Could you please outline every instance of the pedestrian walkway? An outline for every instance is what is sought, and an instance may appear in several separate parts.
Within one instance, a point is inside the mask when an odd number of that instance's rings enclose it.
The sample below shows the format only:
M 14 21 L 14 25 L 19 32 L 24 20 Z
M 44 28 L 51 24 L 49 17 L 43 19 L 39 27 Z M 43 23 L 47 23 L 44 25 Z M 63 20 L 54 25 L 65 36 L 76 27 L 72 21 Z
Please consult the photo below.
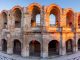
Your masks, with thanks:
M 18 55 L 9 55 L 2 52 L 0 52 L 0 60 L 80 60 L 80 50 L 79 52 L 69 55 L 61 56 L 59 56 L 52 58 L 53 57 L 49 58 L 40 58 L 34 57 L 36 58 L 31 57 L 25 58 Z

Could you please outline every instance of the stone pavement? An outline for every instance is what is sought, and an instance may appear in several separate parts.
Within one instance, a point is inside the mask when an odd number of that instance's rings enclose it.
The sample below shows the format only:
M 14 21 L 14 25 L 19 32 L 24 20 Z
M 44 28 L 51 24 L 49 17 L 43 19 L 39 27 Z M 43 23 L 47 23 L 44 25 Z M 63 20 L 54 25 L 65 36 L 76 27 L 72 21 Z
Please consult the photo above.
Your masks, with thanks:
M 16 55 L 10 55 L 0 52 L 0 60 L 80 60 L 80 50 L 79 52 L 69 55 L 62 56 L 58 56 L 53 58 L 54 57 L 44 58 L 39 58 L 35 57 L 35 58 L 32 57 L 26 58 Z

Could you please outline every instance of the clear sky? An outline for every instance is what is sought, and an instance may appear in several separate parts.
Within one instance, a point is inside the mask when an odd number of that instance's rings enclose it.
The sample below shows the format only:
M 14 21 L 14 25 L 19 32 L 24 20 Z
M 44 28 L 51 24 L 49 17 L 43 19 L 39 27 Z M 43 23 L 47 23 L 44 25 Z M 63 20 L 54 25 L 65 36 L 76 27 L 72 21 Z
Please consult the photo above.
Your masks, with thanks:
M 76 11 L 79 12 L 80 10 L 80 0 L 0 0 L 0 11 L 5 9 L 9 10 L 10 9 L 14 6 L 17 5 L 21 5 L 23 7 L 24 6 L 25 7 L 34 2 L 36 2 L 42 5 L 50 5 L 52 3 L 56 4 L 63 8 L 73 8 L 75 12 Z

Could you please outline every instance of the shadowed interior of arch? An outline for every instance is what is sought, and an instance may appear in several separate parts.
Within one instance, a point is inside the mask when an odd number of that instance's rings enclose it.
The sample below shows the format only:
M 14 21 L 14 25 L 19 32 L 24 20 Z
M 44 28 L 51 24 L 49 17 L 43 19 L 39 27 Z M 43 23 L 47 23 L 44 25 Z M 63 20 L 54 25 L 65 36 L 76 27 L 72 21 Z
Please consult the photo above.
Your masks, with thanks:
M 50 56 L 54 55 L 58 55 L 59 53 L 59 42 L 57 40 L 53 40 L 49 42 L 48 47 L 48 55 Z
M 16 28 L 20 28 L 21 26 L 21 20 L 22 14 L 20 9 L 18 8 L 17 7 L 14 11 L 13 15 L 14 15 L 15 22 L 15 26 Z
M 2 39 L 2 51 L 7 52 L 7 41 L 4 39 Z
M 74 52 L 73 51 L 72 39 L 70 39 L 66 41 L 66 50 L 67 54 Z
M 80 15 L 79 13 L 78 20 L 78 28 L 80 28 Z
M 3 25 L 4 25 L 3 28 L 7 28 L 7 14 L 4 12 L 2 12 L 2 13 Z
M 50 21 L 50 26 L 55 26 L 55 25 L 59 26 L 60 24 L 60 11 L 58 7 L 55 6 L 51 8 L 53 9 L 50 10 L 49 16 L 49 21 L 50 19 L 49 23 Z
M 40 24 L 40 8 L 36 6 L 33 6 L 31 18 L 31 26 L 33 27 L 37 27 L 38 26 L 39 28 Z
M 30 42 L 29 45 L 29 52 L 30 56 L 40 56 L 41 50 L 41 46 L 39 42 L 35 40 L 34 40 Z
M 78 49 L 80 52 L 80 38 L 78 41 Z
M 67 11 L 66 18 L 66 25 L 69 27 L 73 27 L 74 19 L 73 13 L 74 12 L 70 11 L 68 13 Z
M 13 53 L 19 55 L 21 55 L 21 42 L 19 40 L 15 39 L 14 42 L 14 43 L 13 47 L 14 45 L 13 49 Z

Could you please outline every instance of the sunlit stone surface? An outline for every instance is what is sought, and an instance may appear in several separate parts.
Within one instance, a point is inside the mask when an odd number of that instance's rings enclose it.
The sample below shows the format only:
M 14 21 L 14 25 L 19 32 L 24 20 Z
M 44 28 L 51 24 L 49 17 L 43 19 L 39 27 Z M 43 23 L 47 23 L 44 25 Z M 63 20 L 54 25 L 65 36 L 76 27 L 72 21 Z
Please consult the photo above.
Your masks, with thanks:
M 33 3 L 26 7 L 16 6 L 15 5 L 12 9 L 8 10 L 3 10 L 0 14 L 0 51 L 2 51 L 6 53 L 6 54 L 13 55 L 13 54 L 29 58 L 30 57 L 46 58 L 62 56 L 69 55 L 75 53 L 77 53 L 80 49 L 80 28 L 79 30 L 80 26 L 80 13 L 75 12 L 73 9 L 69 8 L 62 8 L 59 6 L 55 4 L 52 4 L 48 6 L 41 6 L 41 5 L 37 3 Z M 55 16 L 54 17 L 54 18 L 51 17 Z M 53 21 L 50 21 L 51 20 Z

